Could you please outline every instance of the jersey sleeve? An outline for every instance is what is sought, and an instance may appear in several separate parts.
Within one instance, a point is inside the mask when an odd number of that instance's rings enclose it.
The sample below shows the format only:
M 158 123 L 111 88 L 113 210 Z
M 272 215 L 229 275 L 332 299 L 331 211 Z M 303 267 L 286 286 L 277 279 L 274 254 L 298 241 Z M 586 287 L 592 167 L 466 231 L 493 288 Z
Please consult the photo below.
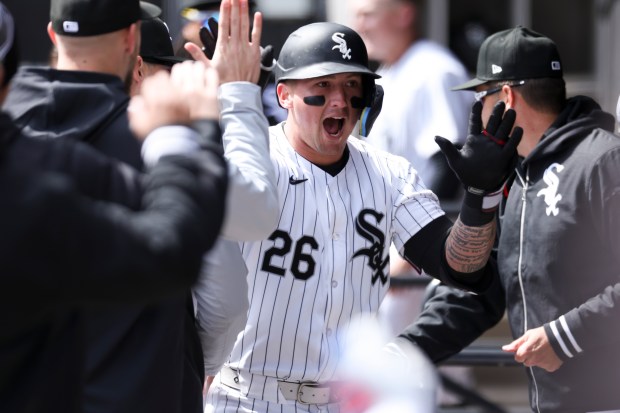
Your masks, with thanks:
M 396 168 L 392 177 L 393 181 L 393 197 L 395 212 L 393 217 L 394 221 L 393 225 L 394 233 L 392 240 L 400 255 L 404 256 L 404 246 L 406 242 L 424 227 L 434 220 L 446 214 L 441 208 L 438 199 L 432 191 L 427 189 L 414 168 L 407 162 L 403 160 L 399 164 L 395 164 Z
M 229 188 L 227 197 L 226 216 L 222 232 L 223 237 L 236 241 L 248 241 L 264 239 L 276 228 L 279 212 L 279 208 L 275 174 L 270 157 L 269 146 L 268 122 L 263 113 L 259 86 L 245 82 L 233 82 L 221 85 L 219 91 L 219 99 L 221 107 L 221 122 L 225 155 L 229 168 Z

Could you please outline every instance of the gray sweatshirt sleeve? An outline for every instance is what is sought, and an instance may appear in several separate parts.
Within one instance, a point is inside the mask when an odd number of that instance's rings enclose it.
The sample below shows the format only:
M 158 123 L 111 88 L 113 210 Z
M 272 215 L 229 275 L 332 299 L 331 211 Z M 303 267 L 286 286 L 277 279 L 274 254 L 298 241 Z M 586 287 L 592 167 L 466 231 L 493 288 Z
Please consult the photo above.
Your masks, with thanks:
M 221 124 L 226 159 L 229 166 L 229 189 L 227 197 L 227 211 L 222 232 L 223 237 L 231 240 L 240 241 L 260 240 L 266 238 L 275 230 L 279 213 L 279 208 L 275 174 L 269 152 L 268 122 L 263 113 L 260 88 L 254 84 L 246 82 L 232 82 L 221 85 L 219 91 L 219 99 L 221 107 Z

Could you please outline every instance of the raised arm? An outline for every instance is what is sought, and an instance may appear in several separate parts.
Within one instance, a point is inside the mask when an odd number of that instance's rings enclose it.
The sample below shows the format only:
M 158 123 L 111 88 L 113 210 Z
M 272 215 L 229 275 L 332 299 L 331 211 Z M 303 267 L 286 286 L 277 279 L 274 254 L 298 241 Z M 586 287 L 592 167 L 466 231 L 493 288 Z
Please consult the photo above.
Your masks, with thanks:
M 462 149 L 458 149 L 449 141 L 441 137 L 436 137 L 436 141 L 447 159 L 450 166 L 455 172 L 465 187 L 466 192 L 459 216 L 452 228 L 445 242 L 445 253 L 444 257 L 448 272 L 455 281 L 470 285 L 489 282 L 490 272 L 485 269 L 494 244 L 496 227 L 495 214 L 506 179 L 514 169 L 518 160 L 517 147 L 522 135 L 522 128 L 514 126 L 516 114 L 512 109 L 505 111 L 505 103 L 500 101 L 494 108 L 484 130 L 481 117 L 482 105 L 478 102 L 473 106 L 470 120 L 468 137 Z
M 260 87 L 255 84 L 259 78 L 261 53 L 260 48 L 260 40 L 262 32 L 262 16 L 259 12 L 255 14 L 250 40 L 248 40 L 249 27 L 248 0 L 226 0 L 221 3 L 219 25 L 212 25 L 214 33 L 213 53 L 211 63 L 220 73 L 221 84 L 218 95 L 222 111 L 220 122 L 222 127 L 225 156 L 229 165 L 229 189 L 227 203 L 227 213 L 222 232 L 224 238 L 237 241 L 256 240 L 268 237 L 275 228 L 279 212 L 275 175 L 269 154 L 268 129 L 268 122 L 263 113 Z M 206 62 L 209 60 L 198 46 L 189 42 L 185 47 L 195 60 Z

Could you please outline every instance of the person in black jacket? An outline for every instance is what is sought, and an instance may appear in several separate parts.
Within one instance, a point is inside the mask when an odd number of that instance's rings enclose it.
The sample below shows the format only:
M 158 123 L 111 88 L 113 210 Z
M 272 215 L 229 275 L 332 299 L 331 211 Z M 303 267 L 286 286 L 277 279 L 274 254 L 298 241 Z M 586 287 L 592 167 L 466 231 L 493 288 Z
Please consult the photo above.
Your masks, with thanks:
M 58 50 L 56 68 L 22 67 L 16 75 L 4 107 L 26 137 L 57 139 L 86 142 L 111 158 L 125 163 L 136 172 L 143 168 L 140 143 L 129 129 L 127 111 L 129 83 L 140 45 L 140 19 L 152 18 L 159 13 L 158 7 L 135 0 L 93 1 L 53 0 L 51 4 L 48 31 Z M 181 382 L 184 375 L 185 317 L 190 291 L 188 287 L 185 292 L 178 292 L 156 302 L 122 303 L 101 303 L 90 305 L 80 310 L 85 318 L 85 393 L 83 411 L 90 412 L 181 411 L 184 398 Z M 135 208 L 134 199 L 125 204 Z
M 83 365 L 85 320 L 80 309 L 94 302 L 150 303 L 183 292 L 195 281 L 205 252 L 213 245 L 222 224 L 227 183 L 227 169 L 218 143 L 220 136 L 217 120 L 217 104 L 214 97 L 211 102 L 212 112 L 201 128 L 202 136 L 188 129 L 176 132 L 176 139 L 191 139 L 198 150 L 187 156 L 164 156 L 141 180 L 138 198 L 142 211 L 132 212 L 126 208 L 95 200 L 124 196 L 114 189 L 121 188 L 126 177 L 121 167 L 116 187 L 107 183 L 106 177 L 112 178 L 119 165 L 80 142 L 51 140 L 41 141 L 24 137 L 6 114 L 0 112 L 0 266 L 2 270 L 0 287 L 0 412 L 83 412 Z M 148 87 L 151 91 L 133 111 L 132 122 L 141 139 L 151 130 L 166 123 L 188 123 L 189 103 L 166 77 L 159 77 Z M 0 96 L 4 96 L 17 62 L 12 17 L 0 2 Z M 158 129 L 145 140 L 145 149 L 158 134 L 171 139 L 170 130 Z M 217 84 L 216 74 L 210 86 L 213 97 Z M 76 164 L 82 167 L 83 177 L 72 170 Z
M 515 123 L 523 128 L 524 134 L 518 149 L 520 161 L 506 187 L 498 216 L 497 260 L 500 285 L 485 295 L 464 295 L 457 300 L 447 299 L 443 293 L 434 298 L 418 320 L 401 334 L 401 338 L 420 343 L 431 359 L 439 360 L 457 352 L 498 320 L 501 309 L 505 306 L 514 341 L 501 347 L 527 368 L 531 409 L 536 412 L 587 412 L 620 409 L 620 360 L 616 355 L 620 339 L 617 322 L 620 317 L 620 295 L 618 246 L 620 242 L 620 223 L 618 212 L 620 205 L 620 139 L 613 134 L 614 118 L 589 97 L 577 96 L 567 99 L 562 64 L 556 45 L 551 39 L 521 26 L 489 36 L 480 49 L 476 78 L 457 89 L 476 89 L 478 100 L 483 101 L 483 120 L 497 101 L 501 100 L 518 114 Z M 433 323 L 440 316 L 443 324 Z

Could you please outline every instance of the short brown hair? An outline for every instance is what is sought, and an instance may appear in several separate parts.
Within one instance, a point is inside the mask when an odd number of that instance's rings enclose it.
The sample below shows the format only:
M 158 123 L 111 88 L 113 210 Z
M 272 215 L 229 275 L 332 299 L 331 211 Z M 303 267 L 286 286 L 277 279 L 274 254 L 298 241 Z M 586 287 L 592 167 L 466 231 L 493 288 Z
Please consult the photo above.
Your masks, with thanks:
M 536 78 L 532 79 L 525 79 L 524 84 L 520 86 L 515 90 L 519 92 L 527 104 L 538 111 L 546 113 L 560 113 L 563 109 L 566 103 L 566 86 L 563 78 Z M 501 82 L 494 82 L 492 87 L 498 87 L 503 85 L 507 85 L 511 86 L 515 84 L 515 81 L 503 81 Z

